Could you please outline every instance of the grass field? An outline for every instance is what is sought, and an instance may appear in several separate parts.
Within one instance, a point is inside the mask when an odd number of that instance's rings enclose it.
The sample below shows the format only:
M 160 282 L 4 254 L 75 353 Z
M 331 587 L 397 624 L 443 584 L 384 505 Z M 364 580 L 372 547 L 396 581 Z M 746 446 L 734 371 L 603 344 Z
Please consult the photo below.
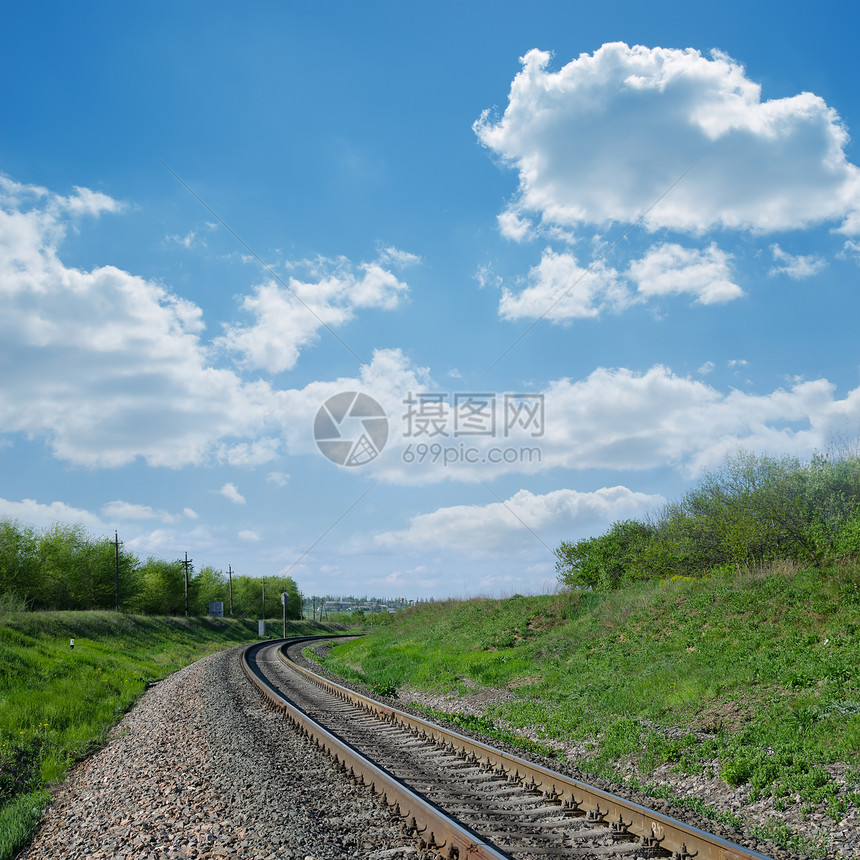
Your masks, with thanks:
M 487 692 L 483 713 L 446 714 L 449 721 L 533 751 L 558 755 L 561 744 L 579 742 L 587 752 L 576 764 L 586 772 L 661 792 L 648 782 L 654 768 L 667 763 L 679 773 L 712 774 L 731 786 L 746 785 L 749 798 L 768 797 L 775 806 L 792 804 L 826 812 L 835 821 L 860 802 L 860 565 L 845 564 L 822 570 L 786 566 L 700 578 L 638 583 L 615 592 L 573 591 L 552 595 L 428 603 L 391 617 L 368 636 L 329 649 L 325 664 L 336 673 L 407 702 L 411 690 L 464 695 Z M 30 613 L 5 610 L 0 604 L 0 860 L 11 858 L 33 828 L 50 797 L 48 789 L 62 780 L 71 764 L 104 743 L 110 728 L 151 683 L 208 653 L 257 639 L 256 622 L 198 618 L 161 618 L 102 613 Z M 814 857 L 823 848 L 789 831 L 762 833 Z M 323 624 L 290 623 L 288 634 L 324 632 Z M 280 620 L 269 629 L 280 634 Z
M 339 674 L 408 701 L 410 689 L 470 695 L 478 689 L 505 691 L 487 704 L 482 715 L 458 714 L 453 719 L 489 734 L 529 736 L 520 745 L 581 741 L 590 752 L 576 764 L 585 771 L 619 781 L 643 784 L 656 767 L 669 762 L 678 772 L 714 774 L 729 786 L 748 785 L 750 802 L 769 795 L 778 808 L 790 802 L 825 811 L 836 821 L 860 801 L 860 566 L 848 563 L 824 570 L 785 567 L 700 578 L 639 583 L 616 592 L 574 591 L 551 596 L 469 600 L 420 605 L 368 636 L 330 649 L 325 666 Z M 846 764 L 841 780 L 833 779 L 826 765 Z M 789 847 L 815 849 L 794 839 Z
M 99 747 L 106 740 L 108 732 L 151 683 L 208 654 L 257 639 L 257 621 L 204 618 L 179 618 L 132 616 L 109 612 L 27 612 L 5 611 L 0 606 L 0 860 L 11 858 L 30 834 L 50 798 L 49 789 L 63 780 L 71 764 Z M 305 622 L 289 622 L 288 635 L 330 631 L 330 626 Z M 281 620 L 269 622 L 267 629 L 280 636 Z

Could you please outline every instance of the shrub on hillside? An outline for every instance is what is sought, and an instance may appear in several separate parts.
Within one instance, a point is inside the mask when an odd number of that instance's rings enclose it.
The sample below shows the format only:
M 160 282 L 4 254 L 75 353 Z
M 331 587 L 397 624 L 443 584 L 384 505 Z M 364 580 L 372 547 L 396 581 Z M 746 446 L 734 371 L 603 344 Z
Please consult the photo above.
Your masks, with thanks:
M 558 580 L 567 586 L 612 589 L 639 579 L 660 579 L 681 575 L 698 575 L 722 567 L 749 568 L 783 559 L 813 563 L 860 554 L 860 457 L 815 456 L 807 465 L 792 456 L 775 457 L 741 450 L 715 471 L 708 473 L 678 501 L 669 502 L 644 522 L 628 520 L 615 522 L 604 535 L 573 542 L 563 541 L 556 550 Z

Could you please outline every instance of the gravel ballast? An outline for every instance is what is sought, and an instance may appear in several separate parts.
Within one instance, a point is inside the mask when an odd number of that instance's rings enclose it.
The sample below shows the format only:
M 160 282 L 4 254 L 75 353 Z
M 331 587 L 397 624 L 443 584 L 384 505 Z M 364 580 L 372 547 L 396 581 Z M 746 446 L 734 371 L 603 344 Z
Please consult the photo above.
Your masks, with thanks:
M 415 847 L 367 787 L 357 786 L 336 771 L 331 759 L 291 730 L 281 714 L 268 709 L 241 672 L 238 648 L 201 659 L 150 688 L 113 731 L 111 740 L 104 748 L 76 767 L 58 792 L 31 844 L 19 856 L 19 860 L 130 860 L 140 858 L 247 858 L 251 860 L 287 860 L 313 858 L 385 858 L 416 857 Z
M 413 841 L 406 837 L 369 789 L 355 785 L 336 771 L 330 758 L 294 732 L 280 713 L 269 709 L 242 673 L 238 648 L 203 659 L 152 687 L 114 730 L 107 746 L 72 770 L 69 780 L 59 789 L 33 841 L 17 860 L 208 858 L 233 857 L 254 860 L 321 860 L 325 858 L 366 858 L 376 860 L 419 857 Z M 803 814 L 798 803 L 779 813 L 768 802 L 748 803 L 744 788 L 730 789 L 719 781 L 679 775 L 663 767 L 649 779 L 705 799 L 715 809 L 742 815 L 759 826 L 775 820 L 827 848 L 826 857 L 838 860 L 860 857 L 860 822 L 855 808 L 839 823 L 818 812 Z M 491 691 L 483 690 L 480 701 L 411 692 L 408 698 L 442 711 L 481 712 Z M 576 772 L 575 767 L 546 764 L 626 796 L 629 792 Z M 734 841 L 746 842 L 739 834 L 710 822 L 689 821 Z M 695 816 L 665 807 L 665 802 L 632 795 L 630 799 L 688 819 Z M 799 856 L 767 844 L 749 844 L 774 857 Z M 583 751 L 572 747 L 565 750 L 571 762 Z

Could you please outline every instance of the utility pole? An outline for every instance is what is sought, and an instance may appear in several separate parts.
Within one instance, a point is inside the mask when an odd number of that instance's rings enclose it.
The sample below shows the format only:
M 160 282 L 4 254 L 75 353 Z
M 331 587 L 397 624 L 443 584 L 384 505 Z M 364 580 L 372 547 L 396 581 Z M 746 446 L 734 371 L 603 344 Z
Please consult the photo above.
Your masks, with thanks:
M 232 575 L 232 570 L 230 565 L 228 565 L 229 591 L 229 608 L 230 616 L 233 617 L 233 598 Z
M 184 567 L 185 591 L 184 599 L 185 615 L 188 618 L 189 610 L 189 568 L 193 560 L 188 560 L 187 551 L 185 553 L 185 559 L 182 563 Z
M 119 587 L 119 549 L 118 532 L 115 530 L 115 591 L 116 611 L 120 612 Z
M 261 618 L 265 620 L 266 615 L 265 614 L 265 575 L 262 579 L 262 614 Z

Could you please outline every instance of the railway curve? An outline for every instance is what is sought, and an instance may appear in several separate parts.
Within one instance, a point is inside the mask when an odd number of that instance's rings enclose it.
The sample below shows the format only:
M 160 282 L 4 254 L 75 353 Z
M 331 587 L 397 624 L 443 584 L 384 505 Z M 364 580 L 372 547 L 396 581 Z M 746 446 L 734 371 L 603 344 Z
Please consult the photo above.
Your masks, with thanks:
M 338 766 L 379 794 L 423 849 L 452 860 L 513 857 L 523 859 L 556 857 L 694 860 L 771 860 L 767 856 L 585 783 L 373 699 L 300 666 L 288 654 L 318 637 L 253 644 L 243 651 L 243 669 L 273 707 L 282 710 L 296 729 L 330 754 Z

